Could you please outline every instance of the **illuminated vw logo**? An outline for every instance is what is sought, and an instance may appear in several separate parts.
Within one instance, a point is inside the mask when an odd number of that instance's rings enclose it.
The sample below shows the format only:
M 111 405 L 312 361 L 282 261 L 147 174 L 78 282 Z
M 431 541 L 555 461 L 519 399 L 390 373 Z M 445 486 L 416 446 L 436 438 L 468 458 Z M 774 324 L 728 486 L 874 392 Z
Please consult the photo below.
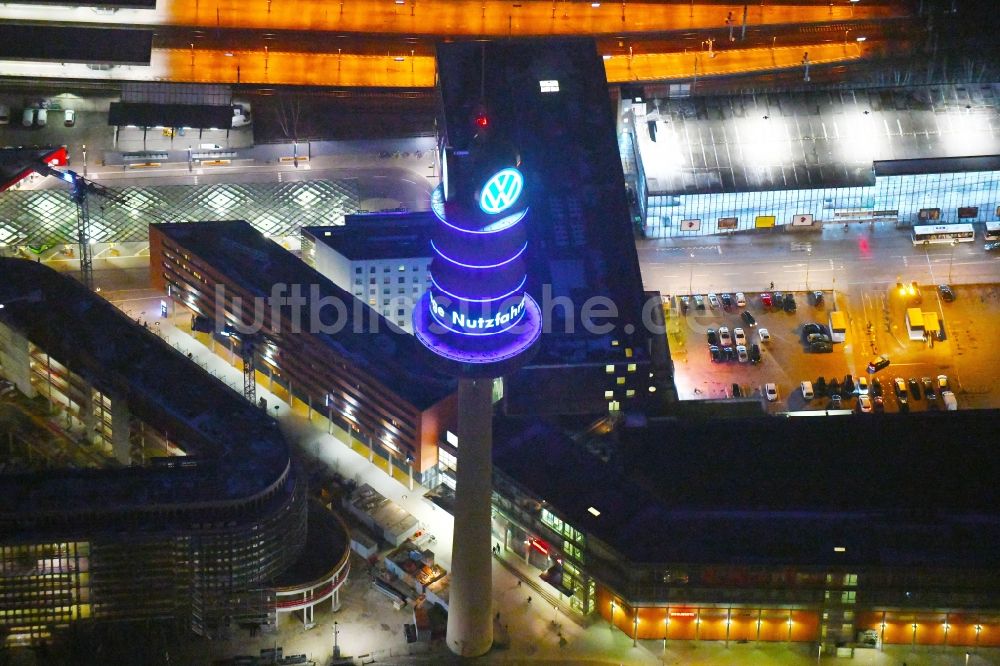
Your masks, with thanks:
M 523 178 L 518 170 L 513 168 L 505 168 L 492 176 L 486 183 L 480 194 L 480 208 L 488 214 L 497 214 L 511 207 L 517 200 L 522 192 L 523 184 Z

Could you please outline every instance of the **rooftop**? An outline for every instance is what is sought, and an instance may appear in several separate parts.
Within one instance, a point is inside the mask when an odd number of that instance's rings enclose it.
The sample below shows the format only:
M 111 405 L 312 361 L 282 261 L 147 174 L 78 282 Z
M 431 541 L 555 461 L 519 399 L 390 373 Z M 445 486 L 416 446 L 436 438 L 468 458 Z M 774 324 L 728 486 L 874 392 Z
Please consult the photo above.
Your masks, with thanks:
M 131 414 L 168 435 L 188 453 L 188 457 L 163 459 L 153 466 L 102 470 L 67 470 L 0 476 L 0 493 L 3 497 L 0 520 L 43 514 L 71 516 L 81 510 L 91 514 L 190 507 L 197 504 L 218 505 L 245 500 L 267 491 L 288 472 L 290 465 L 288 446 L 271 418 L 150 332 L 73 279 L 32 261 L 0 258 L 0 301 L 7 304 L 0 312 L 0 321 L 24 333 L 33 343 L 107 395 L 126 399 Z M 12 300 L 31 294 L 39 297 L 33 300 Z
M 488 111 L 491 128 L 509 138 L 520 157 L 531 208 L 527 216 L 529 291 L 539 304 L 560 296 L 572 299 L 576 317 L 587 299 L 600 296 L 610 298 L 619 309 L 614 331 L 603 334 L 587 331 L 577 322 L 572 334 L 549 333 L 563 330 L 564 308 L 551 308 L 536 356 L 529 365 L 562 364 L 582 348 L 578 356 L 594 362 L 619 356 L 620 351 L 611 348 L 610 338 L 641 338 L 643 291 L 612 110 L 602 60 L 592 39 L 518 40 L 446 43 L 437 47 L 447 140 L 455 152 L 465 150 L 474 139 L 473 113 L 482 103 Z M 545 288 L 552 290 L 548 300 L 542 297 Z M 622 332 L 631 324 L 634 335 Z
M 874 185 L 873 162 L 1000 155 L 1000 83 L 864 90 L 830 90 L 776 94 L 758 94 L 646 100 L 645 117 L 637 116 L 635 129 L 649 193 L 688 194 Z M 655 121 L 656 141 L 651 140 L 647 123 Z
M 437 221 L 431 211 L 346 215 L 344 226 L 315 226 L 303 227 L 302 231 L 319 243 L 323 243 L 349 260 L 355 261 L 422 257 L 431 258 L 430 233 Z
M 317 285 L 319 298 L 328 303 L 339 301 L 347 306 L 342 313 L 346 319 L 338 322 L 336 308 L 321 308 L 315 315 L 327 326 L 338 329 L 336 333 L 310 332 L 305 326 L 301 332 L 285 332 L 286 336 L 311 336 L 320 340 L 339 357 L 381 384 L 386 392 L 401 397 L 419 409 L 425 410 L 456 391 L 456 381 L 430 367 L 421 345 L 415 338 L 382 317 L 278 244 L 268 239 L 244 221 L 221 221 L 157 224 L 152 226 L 200 258 L 233 282 L 258 295 L 269 296 L 274 285 L 301 285 L 303 295 L 309 295 L 311 285 Z M 313 322 L 312 305 L 307 297 L 300 321 Z
M 763 418 L 704 421 L 661 419 L 624 433 L 624 465 L 604 464 L 550 425 L 498 420 L 494 438 L 494 460 L 497 470 L 548 503 L 574 526 L 602 540 L 633 562 L 852 564 L 878 565 L 939 564 L 997 567 L 1000 563 L 1000 489 L 995 484 L 1000 468 L 993 443 L 998 415 L 994 409 L 879 417 Z M 839 418 L 833 431 L 829 418 Z

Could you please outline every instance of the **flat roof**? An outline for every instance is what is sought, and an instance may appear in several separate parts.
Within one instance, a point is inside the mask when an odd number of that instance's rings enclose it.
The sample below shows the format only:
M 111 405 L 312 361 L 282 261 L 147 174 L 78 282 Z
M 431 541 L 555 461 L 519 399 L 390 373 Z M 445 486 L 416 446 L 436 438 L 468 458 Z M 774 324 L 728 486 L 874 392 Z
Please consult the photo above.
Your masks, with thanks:
M 621 464 L 602 462 L 556 428 L 543 423 L 497 419 L 494 434 L 494 462 L 497 470 L 551 505 L 555 512 L 634 562 L 737 563 L 823 565 L 935 565 L 997 567 L 1000 563 L 1000 459 L 994 451 L 998 410 L 965 410 L 952 412 L 786 419 L 771 417 L 701 421 L 666 418 L 623 431 Z
M 149 509 L 158 513 L 169 507 L 190 508 L 194 505 L 218 506 L 227 502 L 246 500 L 267 490 L 290 469 L 289 449 L 274 420 L 168 344 L 69 276 L 32 261 L 0 257 L 0 301 L 6 305 L 0 312 L 0 321 L 21 332 L 37 346 L 111 398 L 125 398 L 131 414 L 160 431 L 165 432 L 187 452 L 189 456 L 158 459 L 153 466 L 95 470 L 64 470 L 0 475 L 0 520 L 5 522 L 42 514 L 69 516 L 79 511 L 92 515 Z M 34 294 L 35 300 L 22 299 Z
M 203 105 L 197 104 L 164 104 L 114 102 L 109 106 L 108 126 L 166 127 L 170 128 L 231 129 L 233 116 L 232 106 Z
M 890 88 L 709 96 L 647 100 L 634 128 L 650 194 L 693 194 L 874 185 L 874 176 L 995 169 L 996 161 L 989 156 L 1000 155 L 1000 83 Z M 649 122 L 655 123 L 655 142 L 650 136 Z
M 40 162 L 47 162 L 53 154 L 65 148 L 61 146 L 40 148 L 0 148 L 0 193 L 9 188 L 35 171 L 35 166 Z M 18 122 L 18 118 L 12 117 L 11 122 Z M 0 242 L 6 242 L 6 238 L 0 238 Z
M 526 219 L 529 292 L 540 303 L 558 296 L 571 299 L 578 318 L 586 300 L 601 296 L 613 301 L 619 313 L 613 330 L 604 334 L 586 330 L 577 322 L 571 334 L 549 332 L 567 330 L 561 321 L 566 308 L 551 308 L 538 351 L 529 365 L 560 364 L 573 355 L 595 362 L 619 357 L 622 352 L 609 344 L 614 337 L 643 354 L 645 330 L 642 320 L 643 290 L 616 131 L 603 62 L 592 38 L 439 43 L 437 57 L 447 142 L 456 151 L 465 150 L 474 139 L 473 113 L 482 104 L 491 118 L 492 131 L 503 132 L 520 156 L 531 208 Z M 557 82 L 554 92 L 543 92 L 540 81 Z
M 287 332 L 284 336 L 308 335 L 317 338 L 337 355 L 378 382 L 385 388 L 423 411 L 456 391 L 456 380 L 432 368 L 419 341 L 383 317 L 278 244 L 266 238 L 245 221 L 218 221 L 154 224 L 150 226 L 196 255 L 234 283 L 255 294 L 270 295 L 275 285 L 302 285 L 302 294 L 309 295 L 311 285 L 316 285 L 321 298 L 340 301 L 346 305 L 344 323 L 336 333 L 310 332 L 304 329 L 301 333 Z M 332 308 L 325 308 L 317 314 L 330 326 L 335 322 L 326 320 L 336 315 Z M 308 302 L 302 309 L 302 321 L 312 321 L 312 311 Z
M 66 62 L 91 64 L 150 65 L 153 31 L 149 29 L 93 27 L 85 26 L 37 25 L 6 22 L 0 24 L 0 60 L 10 60 Z M 102 6 L 116 4 L 101 2 Z
M 431 258 L 430 239 L 437 218 L 429 211 L 346 215 L 344 226 L 311 226 L 302 228 L 302 232 L 307 234 L 317 243 L 322 243 L 351 261 L 417 258 Z

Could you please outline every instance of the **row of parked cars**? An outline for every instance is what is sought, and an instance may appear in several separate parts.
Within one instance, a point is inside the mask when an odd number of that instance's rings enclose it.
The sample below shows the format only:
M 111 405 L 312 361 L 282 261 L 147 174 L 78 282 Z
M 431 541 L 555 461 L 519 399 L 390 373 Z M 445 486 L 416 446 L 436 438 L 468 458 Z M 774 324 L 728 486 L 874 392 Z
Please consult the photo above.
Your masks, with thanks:
M 692 306 L 697 310 L 706 310 L 706 302 L 709 308 L 714 309 L 747 308 L 748 300 L 743 292 L 736 292 L 735 294 L 725 293 L 718 294 L 708 293 L 706 297 L 699 294 L 680 297 L 680 305 L 682 313 L 686 313 Z M 795 312 L 797 307 L 793 292 L 776 292 L 760 292 L 760 301 L 763 308 L 770 309 L 782 309 L 788 312 Z M 821 291 L 810 292 L 810 300 L 819 307 L 823 300 L 823 295 Z
M 48 124 L 48 109 L 44 108 L 29 107 L 22 110 L 22 126 L 29 128 L 34 126 L 43 127 Z M 62 112 L 62 118 L 64 126 L 71 127 L 75 125 L 76 119 L 76 112 L 72 109 L 64 109 Z M 10 108 L 4 105 L 0 105 L 0 125 L 10 123 Z
M 848 373 L 842 383 L 834 377 L 828 381 L 821 376 L 814 382 L 802 381 L 800 385 L 801 394 L 806 401 L 825 396 L 830 396 L 832 409 L 841 409 L 844 398 L 856 395 L 858 399 L 857 409 L 862 413 L 880 412 L 884 411 L 883 387 L 879 379 L 874 378 L 869 381 L 864 375 L 856 380 Z M 946 410 L 957 410 L 957 402 L 946 375 L 938 375 L 935 381 L 930 377 L 904 379 L 897 376 L 891 384 L 900 407 L 900 412 L 905 413 L 909 411 L 909 397 L 920 401 L 921 395 L 930 403 L 936 403 L 939 393 Z
M 735 327 L 731 334 L 728 326 L 722 326 L 717 329 L 709 328 L 706 333 L 710 356 L 713 362 L 721 362 L 734 360 L 756 364 L 761 361 L 761 352 L 760 345 L 756 342 L 749 343 L 747 335 L 742 327 Z M 764 327 L 757 331 L 759 343 L 763 343 L 770 340 L 769 332 Z M 756 321 L 748 311 L 744 311 L 743 318 L 751 328 L 756 326 Z

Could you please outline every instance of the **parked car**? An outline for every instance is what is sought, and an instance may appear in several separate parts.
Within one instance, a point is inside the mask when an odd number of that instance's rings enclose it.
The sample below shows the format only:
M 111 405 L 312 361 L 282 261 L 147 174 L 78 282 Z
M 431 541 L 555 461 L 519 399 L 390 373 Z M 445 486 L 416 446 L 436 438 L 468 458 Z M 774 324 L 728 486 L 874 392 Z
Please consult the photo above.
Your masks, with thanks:
M 772 297 L 771 293 L 767 292 L 761 292 L 760 295 L 761 302 L 764 307 L 769 308 L 773 305 Z
M 815 396 L 815 394 L 812 382 L 807 380 L 800 383 L 800 390 L 804 399 L 807 400 L 812 400 Z
M 36 124 L 40 127 L 45 127 L 47 124 L 47 109 L 43 108 L 37 109 Z
M 828 336 L 823 334 L 818 333 L 814 333 L 807 336 L 807 343 L 811 344 L 815 342 L 819 342 L 832 343 L 832 339 Z
M 722 345 L 732 345 L 732 339 L 729 328 L 725 326 L 723 326 L 718 329 L 719 338 Z
M 991 242 L 986 242 L 984 245 L 984 250 L 988 252 L 1000 251 L 1000 241 L 993 241 Z
M 856 390 L 859 395 L 864 395 L 870 393 L 868 379 L 863 376 L 859 376 L 856 381 Z
M 734 338 L 737 345 L 746 345 L 746 336 L 744 330 L 740 327 L 736 327 L 733 331 Z
M 817 341 L 810 344 L 810 351 L 814 353 L 833 353 L 833 346 L 830 342 Z
M 708 298 L 709 304 L 711 308 L 719 308 L 720 304 L 718 297 L 715 293 L 708 293 Z
M 937 288 L 940 295 L 943 300 L 947 302 L 953 302 L 955 299 L 955 295 L 950 285 L 944 284 L 940 284 Z
M 920 385 L 916 378 L 910 378 L 908 381 L 909 390 L 914 400 L 918 400 L 921 398 L 921 394 Z
M 903 378 L 897 376 L 894 380 L 894 392 L 901 405 L 907 403 L 907 388 L 906 383 Z
M 949 381 L 947 376 L 942 374 L 937 376 L 937 384 L 939 391 L 943 391 L 950 390 Z
M 858 400 L 858 408 L 860 412 L 865 413 L 871 413 L 873 410 L 872 401 L 868 394 L 860 394 Z
M 874 411 L 879 413 L 884 412 L 884 398 L 881 395 L 874 397 L 873 402 Z
M 694 295 L 694 301 L 696 309 L 703 310 L 705 309 L 704 298 L 700 295 Z
M 728 309 L 732 304 L 732 295 L 728 293 L 721 293 L 720 297 L 723 307 Z
M 34 124 L 35 120 L 36 109 L 32 108 L 24 108 L 22 115 L 22 125 L 27 128 L 31 128 Z
M 759 345 L 755 343 L 750 346 L 749 350 L 751 363 L 756 364 L 761 361 L 761 353 Z
M 767 328 L 760 328 L 758 331 L 758 336 L 761 343 L 766 343 L 770 341 L 771 337 Z
M 765 395 L 768 401 L 773 402 L 777 401 L 778 397 L 778 391 L 775 383 L 766 383 L 765 386 Z
M 71 109 L 65 109 L 64 111 L 63 118 L 64 126 L 69 127 L 75 126 L 76 118 L 76 114 L 75 110 Z
M 831 397 L 830 409 L 842 409 L 842 397 L 838 394 L 832 394 Z
M 737 292 L 735 296 L 736 302 L 737 307 L 746 308 L 747 302 L 745 296 L 743 292 Z
M 803 340 L 808 340 L 808 336 L 816 334 L 820 334 L 822 332 L 819 324 L 815 323 L 805 323 L 802 328 L 802 332 Z
M 10 120 L 10 108 L 6 105 L 0 104 L 0 125 L 4 125 L 9 124 Z
M 873 378 L 871 382 L 870 394 L 876 397 L 880 397 L 883 395 L 883 391 L 882 386 L 880 382 L 877 378 Z
M 848 396 L 848 397 L 855 392 L 856 388 L 853 378 L 852 374 L 846 374 L 842 386 L 842 394 Z
M 935 389 L 934 384 L 930 377 L 922 377 L 921 382 L 924 391 L 924 395 L 927 400 L 936 400 L 937 394 Z
M 948 411 L 954 411 L 958 409 L 957 403 L 957 399 L 952 391 L 943 391 L 941 394 L 943 403 Z
M 824 397 L 827 393 L 827 383 L 825 377 L 821 376 L 813 383 L 814 392 L 817 397 Z
M 687 296 L 680 296 L 680 306 L 682 313 L 686 313 L 690 306 L 690 298 Z
M 737 353 L 738 360 L 741 364 L 749 361 L 749 355 L 747 349 L 745 345 L 737 345 L 736 349 Z
M 718 346 L 713 345 L 709 347 L 711 362 L 720 362 L 724 360 L 722 352 Z
M 745 310 L 741 313 L 741 317 L 748 326 L 755 327 L 757 323 L 755 318 L 749 311 Z
M 810 300 L 814 306 L 818 307 L 823 304 L 824 297 L 822 291 L 817 290 L 810 293 Z
M 706 333 L 707 337 L 707 341 L 709 345 L 715 345 L 719 344 L 719 339 L 717 331 L 713 328 L 709 328 Z
M 735 351 L 732 346 L 725 346 L 722 350 L 725 360 L 728 361 L 735 360 L 736 356 Z
M 885 354 L 872 358 L 869 362 L 867 368 L 868 373 L 873 374 L 889 366 L 890 362 L 889 358 Z
M 784 293 L 783 305 L 785 312 L 795 312 L 797 307 L 795 302 L 794 295 L 790 292 Z

